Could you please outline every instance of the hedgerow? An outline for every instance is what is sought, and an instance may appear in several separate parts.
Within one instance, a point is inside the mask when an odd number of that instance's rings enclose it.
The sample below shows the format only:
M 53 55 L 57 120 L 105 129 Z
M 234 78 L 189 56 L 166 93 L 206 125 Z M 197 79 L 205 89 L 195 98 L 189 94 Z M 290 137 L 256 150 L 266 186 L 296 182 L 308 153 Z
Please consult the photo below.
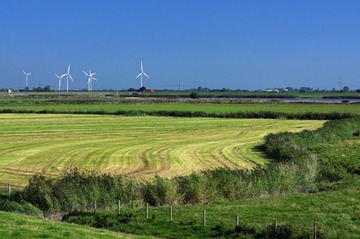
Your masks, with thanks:
M 3 108 L 5 109 L 0 109 L 0 113 L 26 113 L 49 114 L 84 114 L 107 115 L 139 116 L 159 116 L 182 117 L 197 117 L 220 118 L 250 118 L 273 119 L 291 119 L 314 120 L 335 120 L 353 118 L 358 117 L 358 115 L 353 113 L 342 113 L 336 112 L 322 113 L 316 112 L 294 113 L 290 113 L 269 111 L 247 112 L 237 112 L 215 113 L 209 113 L 201 111 L 178 111 L 174 110 L 170 111 L 163 110 L 157 111 L 129 110 L 119 110 L 115 112 L 107 112 L 104 110 L 62 110 L 44 109 L 40 110 L 32 109 L 15 109 Z

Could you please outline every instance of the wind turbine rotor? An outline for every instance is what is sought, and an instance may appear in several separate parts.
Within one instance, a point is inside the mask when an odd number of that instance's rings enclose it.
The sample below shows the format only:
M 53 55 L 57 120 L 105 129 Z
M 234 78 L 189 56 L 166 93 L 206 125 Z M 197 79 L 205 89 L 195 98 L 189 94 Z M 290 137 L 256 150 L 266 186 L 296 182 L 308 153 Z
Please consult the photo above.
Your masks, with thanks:
M 29 75 L 33 74 L 30 72 L 31 73 L 26 73 L 24 70 L 23 72 L 25 75 L 26 87 L 28 87 L 28 79 Z
M 92 91 L 92 86 L 93 80 L 98 80 L 93 76 L 97 73 L 95 71 L 93 74 L 89 68 L 89 72 L 87 72 L 83 71 L 83 73 L 87 76 L 88 82 L 87 80 L 88 87 L 88 91 Z
M 142 89 L 143 85 L 143 75 L 147 77 L 147 78 L 151 78 L 144 72 L 143 67 L 143 63 L 141 59 L 140 69 L 140 73 L 135 77 L 136 79 L 140 77 L 140 86 Z
M 89 77 L 90 76 L 87 72 L 83 71 L 84 74 Z
M 74 82 L 74 81 L 71 75 L 70 74 L 68 75 L 70 79 Z
M 148 78 L 150 78 L 145 72 L 141 72 Z
M 58 91 L 61 91 L 61 82 L 62 78 L 66 75 L 62 75 L 60 76 L 56 74 L 55 75 L 58 79 L 59 83 L 58 81 Z

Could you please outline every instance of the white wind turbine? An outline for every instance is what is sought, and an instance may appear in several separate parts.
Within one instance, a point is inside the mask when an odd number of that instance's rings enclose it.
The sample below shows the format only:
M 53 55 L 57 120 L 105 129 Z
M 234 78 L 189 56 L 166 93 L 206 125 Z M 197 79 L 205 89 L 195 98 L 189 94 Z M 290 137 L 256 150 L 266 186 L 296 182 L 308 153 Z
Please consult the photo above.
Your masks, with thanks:
M 91 73 L 91 70 L 89 70 L 89 73 L 88 73 L 84 71 L 82 72 L 87 76 L 88 80 L 88 83 L 87 81 L 88 87 L 88 91 L 92 91 L 92 83 L 94 79 L 96 81 L 97 80 L 94 76 L 96 73 L 97 72 Z
M 66 92 L 68 92 L 69 88 L 69 77 L 74 83 L 74 81 L 70 74 L 70 63 L 69 63 L 67 71 L 67 73 L 63 74 L 62 77 L 65 77 L 66 75 L 66 81 L 67 79 L 66 84 Z
M 140 77 L 140 83 L 141 81 L 140 86 L 141 89 L 143 86 L 143 81 L 142 76 L 145 75 L 148 79 L 149 77 L 143 70 L 143 64 L 141 60 L 140 72 L 136 77 L 136 79 Z
M 61 82 L 62 78 L 66 75 L 64 74 L 60 76 L 59 77 L 56 73 L 55 75 L 58 79 L 58 90 L 60 93 L 61 89 Z
M 27 73 L 24 71 L 22 72 L 25 74 L 26 88 L 28 88 L 28 79 L 29 75 L 33 74 L 30 72 L 31 73 Z

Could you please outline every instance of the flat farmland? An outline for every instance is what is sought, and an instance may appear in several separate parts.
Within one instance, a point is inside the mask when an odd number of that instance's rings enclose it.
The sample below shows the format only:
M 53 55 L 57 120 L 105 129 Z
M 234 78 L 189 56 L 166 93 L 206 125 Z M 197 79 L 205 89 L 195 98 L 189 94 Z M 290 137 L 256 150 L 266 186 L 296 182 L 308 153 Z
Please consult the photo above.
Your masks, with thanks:
M 168 177 L 188 174 L 194 171 L 199 171 L 221 167 L 251 169 L 256 166 L 264 166 L 268 161 L 255 147 L 261 144 L 264 135 L 282 131 L 297 131 L 321 127 L 324 121 L 268 119 L 236 119 L 190 118 L 156 117 L 145 116 L 139 117 L 131 117 L 108 115 L 36 114 L 0 114 L 0 182 L 4 185 L 9 184 L 23 186 L 32 175 L 41 174 L 55 177 L 70 169 L 93 170 L 97 172 L 145 177 L 157 175 Z
M 156 102 L 140 102 L 134 101 L 120 102 L 86 103 L 78 103 L 50 102 L 37 100 L 25 102 L 26 101 L 10 101 L 0 100 L 0 110 L 8 109 L 28 112 L 46 111 L 64 113 L 69 113 L 80 112 L 89 113 L 101 111 L 107 114 L 114 114 L 120 111 L 141 111 L 145 112 L 168 111 L 194 112 L 215 113 L 226 113 L 270 111 L 272 112 L 291 113 L 296 114 L 309 112 L 326 113 L 338 112 L 339 113 L 352 113 L 360 115 L 360 108 L 358 104 L 336 104 L 314 103 L 305 104 L 295 103 L 263 102 L 251 103 L 247 102 L 239 103 L 200 103 L 166 102 L 162 103 Z

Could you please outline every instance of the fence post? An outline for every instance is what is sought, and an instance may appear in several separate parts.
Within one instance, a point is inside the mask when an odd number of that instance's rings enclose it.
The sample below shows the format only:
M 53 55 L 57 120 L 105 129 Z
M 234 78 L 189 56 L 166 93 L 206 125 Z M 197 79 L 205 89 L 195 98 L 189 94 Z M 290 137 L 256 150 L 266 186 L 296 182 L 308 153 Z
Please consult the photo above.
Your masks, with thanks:
M 206 211 L 204 208 L 203 213 L 203 226 L 206 226 Z
M 313 238 L 316 239 L 317 239 L 317 228 L 316 224 L 314 224 L 313 229 Z
M 11 186 L 12 185 L 8 184 L 8 197 L 10 197 L 11 193 Z
M 173 209 L 172 204 L 169 209 L 169 219 L 171 223 L 173 220 Z
M 121 202 L 122 201 L 118 200 L 118 212 L 119 216 L 121 212 Z
M 94 213 L 96 213 L 97 209 L 97 205 L 95 200 L 94 202 Z
M 277 220 L 275 220 L 273 226 L 274 232 L 277 232 L 277 228 L 278 226 Z
M 146 203 L 146 219 L 149 219 L 149 210 L 148 203 Z
M 238 227 L 239 225 L 239 215 L 237 213 L 236 218 L 236 222 L 235 226 Z

